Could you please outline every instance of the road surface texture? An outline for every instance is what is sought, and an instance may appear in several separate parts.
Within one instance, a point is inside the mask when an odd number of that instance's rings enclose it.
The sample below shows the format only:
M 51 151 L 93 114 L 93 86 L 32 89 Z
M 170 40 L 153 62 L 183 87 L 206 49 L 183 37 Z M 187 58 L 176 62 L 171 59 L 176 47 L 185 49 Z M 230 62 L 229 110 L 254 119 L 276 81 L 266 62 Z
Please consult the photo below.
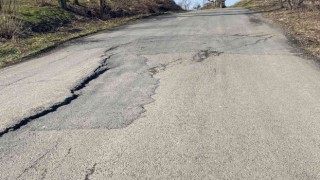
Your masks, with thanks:
M 155 17 L 135 24 L 72 41 L 50 53 L 0 71 L 1 132 L 0 143 L 0 179 L 194 179 L 320 179 L 320 73 L 319 68 L 314 61 L 303 58 L 297 49 L 291 46 L 281 32 L 265 23 L 259 16 L 243 9 L 223 9 L 219 10 L 201 11 Z

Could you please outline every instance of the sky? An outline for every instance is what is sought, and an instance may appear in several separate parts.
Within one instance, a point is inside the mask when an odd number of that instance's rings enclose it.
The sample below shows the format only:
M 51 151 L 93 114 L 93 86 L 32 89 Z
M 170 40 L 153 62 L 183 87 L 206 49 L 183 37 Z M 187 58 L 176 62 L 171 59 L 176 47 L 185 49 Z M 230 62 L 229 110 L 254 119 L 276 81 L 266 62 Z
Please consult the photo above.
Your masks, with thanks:
M 238 0 L 226 0 L 226 5 L 229 6 L 235 4 L 233 3 L 240 1 Z M 192 0 L 194 4 L 199 3 L 202 5 L 203 1 L 204 0 Z M 178 2 L 182 0 L 174 0 L 178 3 Z

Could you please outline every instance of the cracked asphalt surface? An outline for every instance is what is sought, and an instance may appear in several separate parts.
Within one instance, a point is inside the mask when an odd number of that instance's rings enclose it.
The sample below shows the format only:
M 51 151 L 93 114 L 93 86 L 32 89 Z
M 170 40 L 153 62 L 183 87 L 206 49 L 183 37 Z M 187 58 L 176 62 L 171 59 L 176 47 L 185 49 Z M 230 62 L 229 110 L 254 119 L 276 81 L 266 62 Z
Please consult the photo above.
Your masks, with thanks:
M 320 69 L 314 61 L 303 58 L 297 49 L 293 48 L 281 32 L 263 22 L 260 17 L 245 9 L 226 9 L 194 12 L 154 17 L 135 24 L 72 41 L 50 53 L 23 63 L 0 70 L 0 133 L 0 179 L 320 179 Z

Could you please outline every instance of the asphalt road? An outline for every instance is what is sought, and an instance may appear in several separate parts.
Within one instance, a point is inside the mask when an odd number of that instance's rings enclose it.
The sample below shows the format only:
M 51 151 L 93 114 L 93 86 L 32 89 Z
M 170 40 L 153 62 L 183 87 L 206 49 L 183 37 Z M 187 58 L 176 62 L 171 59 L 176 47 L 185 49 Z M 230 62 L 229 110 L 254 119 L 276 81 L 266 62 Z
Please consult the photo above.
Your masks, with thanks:
M 316 63 L 303 57 L 288 41 L 280 31 L 265 23 L 259 16 L 243 9 L 224 9 L 222 10 L 202 11 L 156 17 L 137 23 L 70 42 L 50 53 L 23 63 L 0 70 L 0 179 L 180 179 L 320 179 L 320 71 Z

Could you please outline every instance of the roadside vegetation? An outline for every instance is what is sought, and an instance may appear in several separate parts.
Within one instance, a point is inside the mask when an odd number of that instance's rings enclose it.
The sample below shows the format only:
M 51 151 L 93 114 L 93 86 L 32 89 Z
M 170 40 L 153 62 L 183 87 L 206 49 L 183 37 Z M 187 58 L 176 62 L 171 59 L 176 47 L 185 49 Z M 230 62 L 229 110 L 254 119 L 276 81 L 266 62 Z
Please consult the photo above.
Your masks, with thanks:
M 149 15 L 174 11 L 179 11 L 180 7 L 175 4 L 173 0 L 83 0 L 0 0 L 0 68 L 10 64 L 18 62 L 25 58 L 46 50 L 68 40 L 117 26 L 125 24 Z
M 225 2 L 227 1 L 225 0 L 207 0 L 207 3 L 205 3 L 202 9 L 209 9 L 222 8 L 226 8 Z
M 293 41 L 303 48 L 306 52 L 320 59 L 320 0 L 242 0 L 233 7 L 244 7 L 252 10 L 257 12 L 261 12 L 263 16 L 274 21 L 277 24 L 284 29 L 284 30 L 291 39 Z
M 197 10 L 213 9 L 218 8 L 226 8 L 225 2 L 227 1 L 225 0 L 201 0 L 203 1 L 197 0 L 177 0 L 178 5 L 181 7 L 185 10 L 192 10 L 190 9 Z

